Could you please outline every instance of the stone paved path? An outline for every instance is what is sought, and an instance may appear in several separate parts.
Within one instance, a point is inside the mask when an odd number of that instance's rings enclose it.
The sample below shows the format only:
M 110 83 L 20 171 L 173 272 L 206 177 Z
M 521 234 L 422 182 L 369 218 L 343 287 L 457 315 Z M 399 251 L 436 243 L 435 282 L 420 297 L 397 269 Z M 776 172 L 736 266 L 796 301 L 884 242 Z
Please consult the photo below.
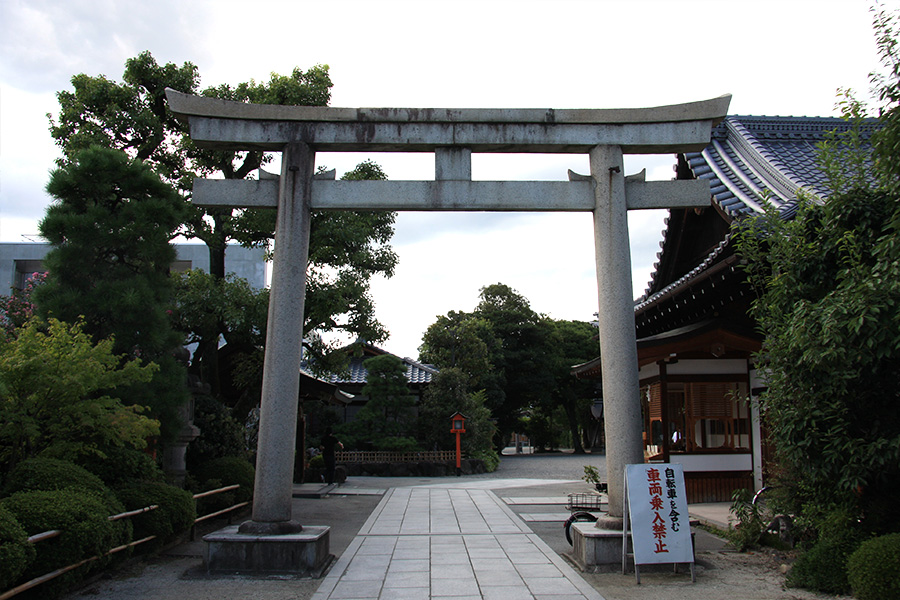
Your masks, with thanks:
M 393 488 L 388 492 L 313 596 L 313 600 L 347 600 L 380 599 L 413 600 L 451 597 L 457 600 L 481 599 L 494 600 L 604 600 L 601 596 L 554 552 L 514 513 L 488 489 Z

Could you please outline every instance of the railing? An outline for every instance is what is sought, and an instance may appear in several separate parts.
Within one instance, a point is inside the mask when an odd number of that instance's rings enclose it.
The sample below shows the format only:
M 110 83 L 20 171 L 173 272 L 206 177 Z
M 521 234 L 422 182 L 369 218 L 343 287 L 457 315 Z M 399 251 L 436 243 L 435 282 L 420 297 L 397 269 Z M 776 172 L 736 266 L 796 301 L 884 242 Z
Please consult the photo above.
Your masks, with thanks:
M 103 554 L 87 558 L 79 562 L 56 570 L 23 583 L 0 594 L 0 600 L 6 600 L 55 578 L 65 573 L 89 563 L 152 540 L 157 536 L 149 536 L 138 540 L 115 547 Z M 232 512 L 249 504 L 249 502 L 241 502 L 227 508 L 196 518 L 190 532 L 190 540 L 194 539 L 196 524 L 224 514 Z M 150 506 L 109 516 L 107 520 L 114 521 L 134 516 L 157 509 L 159 505 L 150 505 Z M 55 538 L 62 534 L 62 530 L 51 530 L 30 536 L 27 542 L 34 544 Z M 239 488 L 239 484 L 235 484 L 193 495 L 194 500 Z M 229 525 L 231 518 L 229 514 Z
M 196 518 L 190 532 L 190 540 L 194 542 L 195 538 L 196 525 L 201 522 L 220 516 L 224 514 L 229 514 L 227 522 L 230 526 L 231 522 L 232 512 L 250 504 L 248 501 L 245 501 L 200 517 Z M 239 484 L 234 484 L 228 486 L 196 494 L 192 497 L 195 499 L 201 498 L 224 492 L 233 490 L 239 488 Z
M 384 451 L 348 451 L 336 452 L 336 462 L 341 463 L 384 463 L 407 462 L 440 462 L 455 461 L 455 451 L 396 452 Z

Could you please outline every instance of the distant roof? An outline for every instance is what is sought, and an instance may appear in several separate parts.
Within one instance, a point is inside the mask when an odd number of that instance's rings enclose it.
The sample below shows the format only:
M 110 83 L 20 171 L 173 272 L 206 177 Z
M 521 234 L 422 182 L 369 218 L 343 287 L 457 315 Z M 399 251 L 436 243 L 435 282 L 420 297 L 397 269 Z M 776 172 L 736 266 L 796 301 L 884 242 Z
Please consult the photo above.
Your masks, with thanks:
M 337 374 L 326 374 L 318 377 L 322 380 L 337 385 L 357 385 L 367 383 L 368 371 L 364 365 L 365 360 L 374 356 L 387 355 L 392 353 L 366 342 L 356 342 L 362 344 L 363 356 L 351 356 L 347 372 Z M 432 365 L 424 364 L 407 357 L 400 359 L 406 367 L 406 376 L 409 384 L 417 384 L 430 383 L 433 377 L 440 371 Z M 301 371 L 308 374 L 312 374 L 305 359 L 301 364 Z

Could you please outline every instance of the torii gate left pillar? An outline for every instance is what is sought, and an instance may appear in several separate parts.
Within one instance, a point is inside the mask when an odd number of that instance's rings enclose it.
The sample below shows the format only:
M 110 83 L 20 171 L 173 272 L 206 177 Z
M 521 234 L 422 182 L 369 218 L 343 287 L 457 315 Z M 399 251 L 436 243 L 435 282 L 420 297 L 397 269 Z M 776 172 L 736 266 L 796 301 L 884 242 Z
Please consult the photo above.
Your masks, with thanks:
M 652 154 L 700 150 L 708 144 L 712 126 L 725 116 L 731 96 L 693 103 L 644 109 L 577 110 L 405 109 L 359 109 L 251 105 L 190 96 L 167 90 L 171 111 L 189 121 L 192 140 L 202 148 L 283 151 L 282 172 L 278 180 L 240 181 L 195 180 L 194 203 L 236 207 L 277 207 L 278 212 L 257 458 L 257 471 L 252 520 L 241 525 L 241 533 L 252 535 L 293 535 L 311 530 L 291 519 L 291 495 L 310 210 L 584 211 L 593 213 L 597 264 L 601 349 L 606 420 L 609 517 L 603 524 L 612 525 L 623 516 L 622 475 L 626 464 L 642 462 L 641 425 L 627 215 L 629 209 L 709 206 L 710 194 L 706 181 L 644 182 L 642 178 L 625 178 L 622 161 L 623 153 Z M 435 152 L 435 181 L 324 181 L 313 178 L 314 150 Z M 471 152 L 588 153 L 592 175 L 567 182 L 496 182 L 471 180 Z

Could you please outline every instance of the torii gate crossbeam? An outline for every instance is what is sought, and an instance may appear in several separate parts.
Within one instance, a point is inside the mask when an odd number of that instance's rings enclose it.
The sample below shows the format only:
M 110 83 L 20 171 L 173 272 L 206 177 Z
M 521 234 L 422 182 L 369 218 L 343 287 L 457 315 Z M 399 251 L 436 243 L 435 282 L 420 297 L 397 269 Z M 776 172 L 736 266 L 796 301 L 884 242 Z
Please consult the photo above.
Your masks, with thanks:
M 171 111 L 189 122 L 191 139 L 201 148 L 282 151 L 282 170 L 278 180 L 242 181 L 195 180 L 195 204 L 240 207 L 277 207 L 278 212 L 261 409 L 256 482 L 252 519 L 242 526 L 242 531 L 272 533 L 301 529 L 291 518 L 291 496 L 306 270 L 309 239 L 309 214 L 311 209 L 350 210 L 587 211 L 593 212 L 598 284 L 600 335 L 607 438 L 607 472 L 610 516 L 614 519 L 623 516 L 622 479 L 624 465 L 643 462 L 640 406 L 627 216 L 628 209 L 709 206 L 711 193 L 705 181 L 648 182 L 624 175 L 623 154 L 651 154 L 700 151 L 709 143 L 712 127 L 725 117 L 731 96 L 698 102 L 652 108 L 595 110 L 485 109 L 366 109 L 255 105 L 192 96 L 166 90 Z M 315 151 L 366 151 L 435 152 L 435 181 L 415 182 L 326 181 L 313 175 Z M 591 176 L 571 176 L 568 182 L 471 182 L 471 152 L 588 153 Z

